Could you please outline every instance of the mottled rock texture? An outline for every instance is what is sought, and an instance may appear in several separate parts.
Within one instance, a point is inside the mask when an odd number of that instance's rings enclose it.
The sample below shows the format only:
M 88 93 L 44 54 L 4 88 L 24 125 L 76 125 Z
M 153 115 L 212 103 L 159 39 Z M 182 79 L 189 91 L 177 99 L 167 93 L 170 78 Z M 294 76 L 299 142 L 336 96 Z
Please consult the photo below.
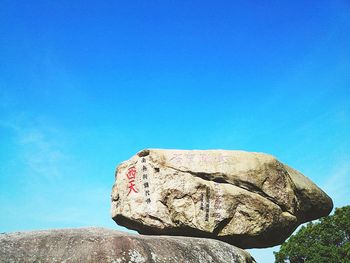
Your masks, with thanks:
M 213 150 L 173 150 L 149 149 L 140 152 L 127 161 L 120 164 L 117 169 L 115 183 L 112 190 L 112 218 L 119 224 L 138 231 L 143 234 L 153 234 L 180 235 L 215 238 L 243 248 L 266 247 L 280 244 L 302 223 L 328 215 L 333 207 L 332 200 L 319 188 L 306 177 L 299 172 L 280 162 L 272 156 L 267 154 L 239 151 Z
M 178 262 L 185 263 L 202 263 L 251 262 L 255 262 L 248 253 L 243 250 L 220 241 L 209 239 L 202 239 L 186 237 L 154 236 L 133 235 L 112 230 L 100 228 L 83 228 L 79 229 L 67 229 L 26 232 L 20 232 L 5 234 L 0 234 L 0 262 L 31 262 L 52 263 L 56 262 L 109 263 L 166 263 Z

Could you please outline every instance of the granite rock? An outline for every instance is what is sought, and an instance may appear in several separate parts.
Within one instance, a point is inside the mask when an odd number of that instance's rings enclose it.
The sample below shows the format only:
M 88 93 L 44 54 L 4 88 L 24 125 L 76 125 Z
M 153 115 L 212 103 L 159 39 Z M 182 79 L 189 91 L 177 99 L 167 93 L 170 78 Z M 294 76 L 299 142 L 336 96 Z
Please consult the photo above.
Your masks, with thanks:
M 306 177 L 294 169 L 282 163 L 272 156 L 267 154 L 241 151 L 213 150 L 175 150 L 147 149 L 140 152 L 117 167 L 116 175 L 111 197 L 112 201 L 111 211 L 113 219 L 119 224 L 138 231 L 139 233 L 151 235 L 179 235 L 212 238 L 224 241 L 242 248 L 268 247 L 280 244 L 302 223 L 328 215 L 333 208 L 332 199 Z
M 82 228 L 80 229 L 72 229 L 50 230 L 26 232 L 20 232 L 0 234 L 0 262 L 12 263 L 13 262 L 37 262 L 46 263 L 63 262 L 67 263 L 72 262 L 93 263 L 97 262 L 102 263 L 170 263 L 174 262 L 201 263 L 224 263 L 228 262 L 243 263 L 251 263 L 256 262 L 246 251 L 217 240 L 185 237 L 163 236 L 146 236 L 129 234 L 102 228 Z

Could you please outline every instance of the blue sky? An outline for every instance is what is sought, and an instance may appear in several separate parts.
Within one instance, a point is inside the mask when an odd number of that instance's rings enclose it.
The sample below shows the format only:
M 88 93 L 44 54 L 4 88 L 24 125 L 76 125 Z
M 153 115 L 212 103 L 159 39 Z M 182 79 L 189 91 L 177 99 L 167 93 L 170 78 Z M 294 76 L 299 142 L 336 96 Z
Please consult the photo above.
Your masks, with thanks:
M 330 195 L 337 207 L 350 204 L 350 5 L 348 1 L 249 1 L 76 1 L 13 1 L 3 0 L 0 11 L 0 232 L 8 231 L 85 226 L 104 226 L 121 230 L 109 217 L 109 197 L 116 165 L 144 148 L 213 149 L 237 149 L 270 153 L 307 175 Z M 258 262 L 273 262 L 272 251 L 277 249 L 251 250 Z

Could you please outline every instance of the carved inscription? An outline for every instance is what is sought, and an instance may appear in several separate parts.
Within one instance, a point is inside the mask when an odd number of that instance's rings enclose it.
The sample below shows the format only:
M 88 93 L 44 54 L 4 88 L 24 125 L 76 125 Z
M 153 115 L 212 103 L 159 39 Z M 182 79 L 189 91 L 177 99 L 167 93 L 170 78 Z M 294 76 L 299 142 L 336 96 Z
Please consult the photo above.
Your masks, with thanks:
M 179 165 L 185 163 L 190 163 L 195 161 L 198 162 L 202 163 L 215 162 L 222 164 L 228 161 L 228 160 L 230 156 L 221 154 L 215 155 L 214 155 L 207 153 L 202 153 L 198 154 L 192 153 L 173 153 L 170 158 L 170 159 L 174 164 Z
M 222 217 L 222 214 L 220 212 L 222 209 L 222 193 L 219 185 L 217 184 L 214 185 L 216 195 L 214 203 L 214 207 L 213 211 L 214 211 L 212 215 L 216 221 L 221 221 Z
M 206 188 L 206 200 L 205 215 L 205 221 L 209 221 L 210 204 L 210 192 L 209 188 Z
M 141 165 L 142 175 L 142 179 L 144 191 L 145 202 L 148 204 L 152 203 L 151 202 L 150 196 L 150 192 L 149 187 L 150 187 L 148 178 L 149 176 L 149 167 L 147 166 L 147 162 L 146 158 L 143 157 L 141 160 L 142 166 Z
M 128 182 L 128 188 L 129 190 L 127 195 L 129 195 L 131 192 L 138 193 L 137 189 L 135 187 L 135 182 L 137 171 L 136 173 L 136 168 L 133 166 L 129 168 L 126 175 L 129 181 Z

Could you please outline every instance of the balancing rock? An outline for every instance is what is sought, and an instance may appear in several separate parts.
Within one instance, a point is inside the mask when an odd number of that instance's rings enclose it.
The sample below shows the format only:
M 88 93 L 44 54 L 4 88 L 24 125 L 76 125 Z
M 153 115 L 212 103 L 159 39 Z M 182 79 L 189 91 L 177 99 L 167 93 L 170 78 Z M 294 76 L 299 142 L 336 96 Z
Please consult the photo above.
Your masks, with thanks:
M 333 207 L 332 199 L 306 177 L 294 169 L 282 163 L 269 154 L 240 151 L 214 150 L 178 150 L 146 149 L 138 153 L 130 159 L 120 164 L 117 168 L 116 175 L 111 197 L 112 201 L 111 209 L 112 217 L 118 224 L 136 230 L 141 234 L 156 235 L 176 235 L 211 238 L 217 239 L 242 248 L 258 248 L 274 246 L 282 243 L 301 224 L 328 215 Z

